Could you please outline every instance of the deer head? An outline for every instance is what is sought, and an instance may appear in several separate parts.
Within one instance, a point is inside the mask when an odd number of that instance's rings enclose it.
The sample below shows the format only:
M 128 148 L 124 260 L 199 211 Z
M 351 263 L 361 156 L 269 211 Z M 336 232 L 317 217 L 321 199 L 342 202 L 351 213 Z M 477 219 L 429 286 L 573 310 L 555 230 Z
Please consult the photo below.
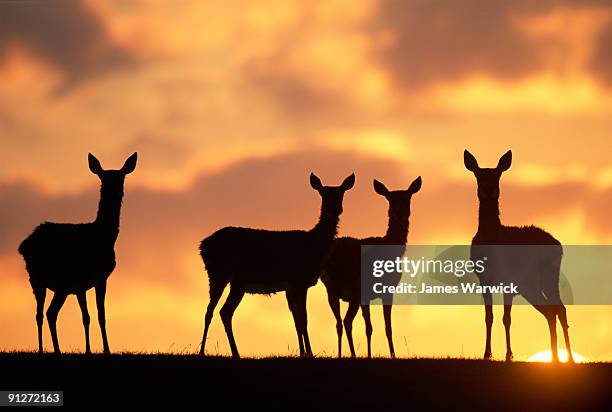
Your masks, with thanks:
M 389 203 L 389 216 L 391 220 L 400 221 L 406 221 L 410 215 L 410 208 L 412 195 L 420 190 L 422 185 L 422 180 L 420 176 L 411 183 L 408 189 L 404 190 L 389 191 L 383 183 L 375 179 L 373 181 L 374 190 L 378 194 L 386 198 Z
M 339 216 L 343 210 L 342 206 L 344 193 L 352 188 L 355 182 L 355 177 L 354 173 L 347 177 L 340 186 L 323 186 L 321 180 L 313 173 L 310 174 L 310 183 L 312 188 L 318 191 L 322 199 L 322 210 L 327 214 L 334 216 Z
M 123 187 L 125 176 L 134 171 L 137 163 L 137 153 L 135 152 L 127 159 L 121 169 L 117 170 L 104 170 L 101 165 L 98 159 L 90 153 L 88 155 L 89 168 L 91 172 L 97 175 L 100 179 L 103 187 L 111 189 L 114 188 L 120 189 Z
M 499 183 L 502 173 L 510 168 L 512 161 L 512 153 L 509 149 L 499 160 L 497 167 L 493 168 L 480 168 L 476 159 L 469 151 L 465 150 L 464 153 L 464 164 L 467 169 L 473 172 L 477 180 L 478 192 L 478 198 L 482 201 L 498 201 L 500 193 Z

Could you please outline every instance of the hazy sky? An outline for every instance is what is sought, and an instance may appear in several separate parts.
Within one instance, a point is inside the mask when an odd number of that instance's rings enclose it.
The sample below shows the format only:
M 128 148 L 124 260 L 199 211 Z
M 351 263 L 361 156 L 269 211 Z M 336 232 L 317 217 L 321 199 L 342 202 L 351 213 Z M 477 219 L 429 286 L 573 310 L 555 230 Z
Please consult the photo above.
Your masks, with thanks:
M 417 175 L 423 178 L 423 189 L 413 197 L 409 242 L 416 244 L 469 244 L 477 225 L 475 180 L 462 163 L 462 149 L 469 148 L 483 166 L 494 166 L 503 152 L 512 148 L 515 162 L 502 179 L 501 217 L 505 224 L 539 224 L 566 244 L 607 244 L 612 242 L 612 143 L 612 3 L 608 1 L 337 1 L 323 2 L 280 0 L 208 2 L 199 0 L 172 2 L 151 0 L 41 1 L 0 1 L 0 349 L 34 349 L 36 345 L 35 302 L 16 246 L 41 220 L 79 222 L 94 219 L 97 205 L 98 179 L 87 170 L 87 152 L 93 152 L 107 168 L 118 168 L 134 150 L 139 152 L 138 168 L 127 178 L 120 238 L 117 244 L 118 265 L 109 282 L 107 313 L 111 350 L 195 350 L 201 336 L 209 284 L 196 248 L 200 240 L 225 224 L 279 229 L 312 227 L 318 214 L 319 197 L 307 184 L 312 170 L 327 184 L 336 184 L 355 171 L 358 184 L 346 197 L 340 232 L 360 236 L 383 234 L 386 228 L 386 202 L 372 191 L 372 177 L 381 180 L 391 189 L 406 188 Z M 482 307 L 397 307 L 394 311 L 396 350 L 399 355 L 481 356 L 485 336 Z M 247 296 L 235 314 L 234 329 L 242 354 L 286 354 L 298 351 L 292 322 L 283 294 L 271 298 Z M 596 358 L 612 358 L 612 307 L 569 307 L 568 312 L 576 352 Z M 530 307 L 515 308 L 512 348 L 520 359 L 548 347 L 546 320 Z M 309 293 L 309 327 L 315 353 L 335 354 L 335 326 L 321 283 Z M 60 341 L 65 349 L 84 349 L 84 340 L 76 298 L 70 298 L 60 316 Z M 374 353 L 388 354 L 380 310 L 374 307 Z M 219 317 L 214 318 L 208 350 L 229 353 Z M 494 354 L 504 354 L 500 308 L 494 329 Z M 361 316 L 355 321 L 358 352 L 365 353 Z M 92 328 L 92 347 L 101 348 L 98 326 Z M 91 318 L 96 319 L 93 295 L 89 295 Z

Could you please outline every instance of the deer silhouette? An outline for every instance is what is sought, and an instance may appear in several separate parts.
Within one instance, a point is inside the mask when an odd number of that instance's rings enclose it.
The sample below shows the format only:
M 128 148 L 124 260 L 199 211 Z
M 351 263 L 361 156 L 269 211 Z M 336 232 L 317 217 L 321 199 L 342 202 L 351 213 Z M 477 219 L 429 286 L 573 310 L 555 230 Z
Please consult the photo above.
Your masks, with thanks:
M 307 328 L 307 318 L 306 305 L 308 288 L 317 283 L 322 264 L 328 254 L 336 235 L 342 208 L 344 193 L 353 187 L 355 180 L 354 174 L 346 178 L 340 186 L 324 186 L 316 175 L 310 174 L 310 184 L 320 195 L 322 199 L 321 211 L 318 223 L 310 230 L 276 231 L 236 227 L 226 227 L 219 230 L 201 242 L 200 253 L 209 277 L 210 299 L 205 316 L 205 323 L 200 353 L 204 354 L 207 335 L 215 307 L 229 282 L 230 290 L 227 300 L 219 312 L 228 338 L 233 358 L 239 358 L 239 354 L 235 341 L 232 328 L 232 317 L 245 293 L 256 294 L 269 294 L 285 291 L 288 305 L 293 317 L 299 345 L 300 356 L 312 355 Z
M 47 311 L 47 318 L 52 338 L 55 353 L 60 353 L 56 327 L 58 314 L 69 294 L 76 294 L 82 314 L 86 343 L 86 353 L 91 353 L 89 334 L 90 317 L 87 308 L 86 291 L 95 287 L 98 318 L 102 334 L 104 354 L 110 354 L 105 323 L 105 299 L 107 280 L 116 266 L 114 246 L 119 233 L 120 211 L 122 202 L 125 176 L 134 171 L 137 161 L 137 153 L 133 153 L 120 170 L 104 170 L 99 162 L 92 154 L 88 155 L 89 169 L 101 179 L 100 201 L 96 219 L 92 223 L 71 224 L 46 222 L 40 225 L 21 244 L 18 250 L 25 260 L 30 282 L 37 302 L 36 317 L 38 336 L 39 352 L 43 353 L 42 325 L 46 289 L 52 290 L 54 295 Z
M 361 287 L 360 254 L 362 245 L 406 245 L 408 232 L 411 201 L 412 195 L 420 190 L 423 181 L 420 176 L 412 182 L 408 190 L 389 191 L 384 184 L 375 179 L 373 182 L 375 192 L 386 198 L 389 204 L 388 211 L 388 228 L 386 234 L 382 237 L 374 237 L 359 239 L 348 237 L 342 237 L 335 240 L 331 254 L 325 264 L 321 279 L 326 286 L 329 304 L 336 320 L 336 326 L 338 338 L 338 356 L 342 357 L 342 339 L 343 323 L 352 357 L 356 357 L 352 335 L 352 324 L 360 305 L 365 323 L 367 342 L 368 357 L 371 357 L 371 338 L 373 329 L 370 317 L 370 304 L 362 304 Z M 392 306 L 392 297 L 385 297 L 383 309 L 386 333 L 391 357 L 395 357 L 392 334 L 391 312 Z M 346 301 L 349 305 L 343 322 L 340 313 L 340 300 Z M 396 285 L 400 282 L 400 277 L 393 281 Z M 368 296 L 369 300 L 373 300 L 376 296 Z M 400 253 L 404 253 L 405 248 L 401 248 Z
M 547 232 L 535 226 L 514 227 L 502 225 L 500 220 L 499 201 L 500 190 L 499 185 L 501 175 L 510 168 L 512 161 L 512 151 L 507 152 L 500 158 L 496 168 L 480 168 L 474 156 L 465 149 L 464 154 L 464 166 L 475 175 L 477 182 L 477 189 L 479 204 L 478 230 L 472 241 L 472 260 L 482 245 L 541 245 L 547 248 L 521 249 L 532 256 L 521 256 L 521 261 L 528 262 L 530 279 L 526 281 L 520 279 L 525 270 L 495 270 L 516 267 L 517 263 L 512 258 L 511 253 L 496 253 L 493 270 L 487 270 L 479 275 L 481 285 L 518 281 L 518 292 L 547 319 L 550 332 L 552 360 L 558 362 L 556 323 L 557 316 L 563 330 L 569 361 L 573 362 L 566 311 L 560 297 L 559 286 L 560 267 L 563 252 L 560 242 Z M 484 293 L 486 335 L 484 359 L 492 358 L 491 345 L 491 332 L 493 320 L 492 297 L 490 293 Z M 504 308 L 503 323 L 505 328 L 506 348 L 506 361 L 511 361 L 513 357 L 510 339 L 511 311 L 514 294 L 504 294 Z

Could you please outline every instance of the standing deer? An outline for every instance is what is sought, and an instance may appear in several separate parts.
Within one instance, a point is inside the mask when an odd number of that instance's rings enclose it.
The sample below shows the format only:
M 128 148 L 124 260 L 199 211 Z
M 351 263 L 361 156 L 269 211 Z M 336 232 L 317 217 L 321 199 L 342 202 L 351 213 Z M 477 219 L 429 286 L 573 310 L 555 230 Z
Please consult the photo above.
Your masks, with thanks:
M 289 308 L 293 316 L 299 344 L 300 356 L 312 355 L 307 329 L 307 314 L 306 309 L 307 289 L 317 283 L 322 264 L 329 252 L 336 234 L 342 209 L 344 193 L 353 187 L 355 180 L 354 174 L 346 178 L 340 186 L 323 186 L 319 178 L 311 173 L 310 180 L 311 187 L 318 191 L 322 199 L 322 203 L 319 221 L 311 230 L 277 231 L 235 227 L 226 227 L 219 230 L 201 242 L 200 251 L 209 279 L 210 299 L 205 316 L 205 323 L 200 353 L 204 354 L 207 335 L 214 309 L 228 283 L 230 284 L 229 296 L 219 312 L 227 335 L 233 358 L 240 358 L 232 330 L 232 318 L 235 310 L 241 301 L 245 293 L 258 294 L 269 294 L 285 291 Z
M 558 362 L 556 323 L 557 316 L 562 327 L 569 361 L 573 362 L 565 307 L 560 299 L 559 286 L 560 267 L 563 252 L 560 242 L 547 232 L 534 226 L 515 227 L 502 225 L 500 220 L 499 201 L 500 190 L 499 183 L 502 173 L 510 168 L 512 161 L 512 151 L 506 152 L 500 159 L 496 168 L 480 168 L 474 156 L 465 149 L 464 154 L 464 166 L 476 176 L 478 190 L 479 208 L 478 230 L 472 241 L 472 260 L 482 245 L 540 245 L 546 248 L 523 248 L 530 256 L 522 255 L 518 262 L 505 252 L 496 255 L 492 270 L 488 269 L 479 276 L 481 285 L 492 285 L 502 282 L 507 283 L 514 282 L 518 283 L 518 292 L 546 318 L 550 332 L 552 358 L 554 362 Z M 491 293 L 484 293 L 486 336 L 484 359 L 492 358 L 491 345 L 491 332 L 493 320 L 492 297 Z M 506 361 L 511 361 L 513 357 L 510 340 L 511 311 L 514 294 L 504 294 L 504 308 L 503 323 L 505 328 L 506 346 Z M 505 270 L 526 262 L 529 266 L 526 270 Z M 530 279 L 521 279 L 527 271 Z
M 69 294 L 76 294 L 82 314 L 86 343 L 86 353 L 91 353 L 89 334 L 90 317 L 87 308 L 86 291 L 95 287 L 98 318 L 102 334 L 104 354 L 110 354 L 105 323 L 105 297 L 107 280 L 116 266 L 114 246 L 119 233 L 120 211 L 122 202 L 125 176 L 134 171 L 137 161 L 137 153 L 133 153 L 120 170 L 103 170 L 99 161 L 92 154 L 88 155 L 89 169 L 101 179 L 100 201 L 96 219 L 92 223 L 72 224 L 46 222 L 40 225 L 19 245 L 19 252 L 24 258 L 30 281 L 37 303 L 36 318 L 38 329 L 39 352 L 43 352 L 42 330 L 44 303 L 47 289 L 53 290 L 54 295 L 47 311 L 47 316 L 55 353 L 60 354 L 56 328 L 58 314 Z
M 389 191 L 384 184 L 375 179 L 373 182 L 375 192 L 386 198 L 389 204 L 388 213 L 388 228 L 386 234 L 382 237 L 373 237 L 362 239 L 347 237 L 338 238 L 334 242 L 333 250 L 325 264 L 321 279 L 326 286 L 329 304 L 336 319 L 336 326 L 338 338 L 338 356 L 342 357 L 341 348 L 343 324 L 340 312 L 340 299 L 350 303 L 344 319 L 344 325 L 352 357 L 355 357 L 355 353 L 352 335 L 352 324 L 360 305 L 365 323 L 367 342 L 368 357 L 371 357 L 371 346 L 372 326 L 370 316 L 370 304 L 362 304 L 361 287 L 360 253 L 362 245 L 406 245 L 409 226 L 410 207 L 412 195 L 420 190 L 422 183 L 421 177 L 417 177 L 407 190 Z M 395 357 L 392 335 L 391 314 L 393 296 L 385 298 L 383 309 L 386 333 L 391 357 Z M 401 281 L 399 277 L 390 282 L 396 285 Z M 376 296 L 370 296 L 368 300 L 373 300 Z M 400 253 L 403 254 L 405 248 L 401 248 Z

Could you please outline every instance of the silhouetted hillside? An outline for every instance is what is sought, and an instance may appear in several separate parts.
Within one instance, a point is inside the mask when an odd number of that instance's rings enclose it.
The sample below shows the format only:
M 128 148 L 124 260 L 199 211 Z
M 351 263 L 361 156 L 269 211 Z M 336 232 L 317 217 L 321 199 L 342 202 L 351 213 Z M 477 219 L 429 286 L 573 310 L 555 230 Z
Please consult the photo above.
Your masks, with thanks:
M 142 408 L 152 406 L 191 405 L 201 410 L 215 410 L 225 403 L 230 411 L 238 407 L 294 410 L 308 408 L 312 410 L 407 410 L 418 411 L 425 407 L 458 410 L 543 410 L 547 411 L 600 409 L 612 404 L 609 385 L 612 380 L 612 364 L 591 364 L 561 365 L 488 362 L 473 360 L 310 359 L 278 358 L 233 360 L 229 358 L 174 355 L 113 355 L 109 356 L 13 354 L 0 354 L 0 389 L 33 389 L 64 390 L 64 404 L 68 406 L 91 405 L 117 408 L 126 404 Z

